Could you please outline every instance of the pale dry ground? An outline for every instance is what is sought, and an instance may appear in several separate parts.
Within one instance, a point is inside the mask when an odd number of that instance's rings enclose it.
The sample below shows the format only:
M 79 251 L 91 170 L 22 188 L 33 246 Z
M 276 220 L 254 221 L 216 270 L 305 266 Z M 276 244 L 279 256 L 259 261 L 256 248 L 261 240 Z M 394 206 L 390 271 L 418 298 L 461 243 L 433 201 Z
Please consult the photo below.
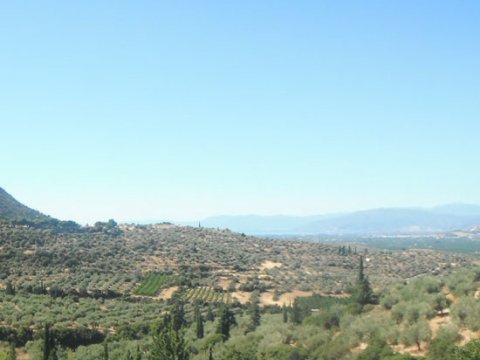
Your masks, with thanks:
M 351 352 L 355 354 L 358 353 L 362 352 L 364 350 L 368 347 L 368 343 L 363 342 L 361 343 L 356 347 L 352 349 L 351 348 Z
M 251 292 L 236 291 L 231 294 L 233 299 L 235 299 L 241 304 L 246 304 L 249 300 L 251 296 Z
M 428 352 L 427 342 L 421 342 L 421 350 L 418 350 L 418 349 L 417 345 L 406 346 L 402 344 L 396 345 L 391 345 L 392 349 L 396 352 L 400 353 L 401 354 L 408 354 L 414 356 L 425 356 Z
M 282 267 L 283 265 L 283 264 L 279 262 L 275 262 L 267 260 L 260 265 L 260 270 L 265 270 Z
M 260 303 L 265 306 L 266 305 L 277 305 L 281 306 L 285 305 L 288 306 L 292 304 L 297 297 L 305 297 L 313 295 L 312 291 L 293 290 L 292 292 L 284 293 L 279 296 L 278 300 L 274 300 L 274 292 L 270 291 L 264 292 L 260 294 Z
M 462 338 L 457 344 L 458 345 L 462 346 L 466 344 L 472 340 L 479 339 L 480 337 L 480 332 L 474 332 L 470 330 L 466 329 L 464 329 L 460 331 Z
M 480 297 L 480 290 L 477 290 L 474 295 L 474 298 L 478 300 Z
M 178 286 L 173 286 L 168 288 L 162 289 L 162 290 L 159 295 L 155 297 L 156 299 L 167 300 L 168 300 L 172 298 L 174 294 L 179 288 Z
M 224 290 L 228 290 L 229 285 L 231 281 L 231 279 L 225 276 L 221 276 L 217 278 L 216 285 L 217 286 L 221 287 Z
M 27 360 L 31 359 L 30 355 L 25 352 L 21 349 L 17 348 L 16 355 L 17 360 Z
M 439 315 L 429 321 L 429 324 L 432 331 L 432 338 L 434 338 L 437 334 L 440 327 L 448 325 L 453 323 L 449 314 L 449 309 L 446 309 L 443 315 Z

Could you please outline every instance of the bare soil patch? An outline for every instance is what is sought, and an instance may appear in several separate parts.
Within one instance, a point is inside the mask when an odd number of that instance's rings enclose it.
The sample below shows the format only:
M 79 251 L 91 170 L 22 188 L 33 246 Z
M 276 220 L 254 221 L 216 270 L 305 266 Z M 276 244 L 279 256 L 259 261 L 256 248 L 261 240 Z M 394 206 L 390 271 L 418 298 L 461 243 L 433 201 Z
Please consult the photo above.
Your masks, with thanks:
M 408 354 L 414 356 L 425 356 L 428 352 L 428 343 L 422 341 L 421 346 L 421 350 L 418 350 L 418 348 L 416 345 L 408 346 L 403 345 L 405 344 L 391 345 L 391 346 L 394 351 L 399 353 L 402 354 Z
M 466 329 L 461 329 L 459 332 L 462 337 L 462 338 L 458 344 L 460 346 L 466 345 L 466 344 L 472 340 L 479 339 L 480 337 L 480 332 L 474 332 L 470 330 Z
M 245 304 L 249 301 L 251 294 L 251 292 L 247 292 L 237 291 L 232 293 L 232 298 L 236 299 L 239 303 L 244 304 Z
M 260 303 L 263 305 L 279 305 L 279 306 L 292 304 L 297 297 L 304 297 L 313 295 L 313 291 L 307 291 L 295 290 L 288 293 L 281 294 L 278 298 L 278 300 L 274 300 L 274 291 L 268 291 L 260 294 Z
M 449 314 L 446 314 L 442 316 L 437 316 L 429 321 L 429 324 L 432 331 L 432 337 L 433 339 L 436 335 L 440 327 L 447 325 L 452 323 L 451 318 Z
M 282 267 L 283 265 L 283 264 L 279 262 L 275 262 L 267 260 L 268 261 L 264 261 L 260 266 L 260 270 L 265 270 Z
M 368 343 L 364 342 L 361 343 L 356 347 L 352 349 L 351 348 L 351 352 L 357 354 L 355 353 L 359 353 L 363 351 L 368 347 Z
M 220 287 L 224 290 L 228 290 L 228 288 L 230 284 L 231 280 L 227 277 L 222 276 L 217 278 L 216 285 Z
M 158 299 L 167 300 L 171 299 L 174 294 L 178 289 L 180 287 L 176 286 L 174 286 L 167 288 L 163 289 L 160 293 L 156 298 Z

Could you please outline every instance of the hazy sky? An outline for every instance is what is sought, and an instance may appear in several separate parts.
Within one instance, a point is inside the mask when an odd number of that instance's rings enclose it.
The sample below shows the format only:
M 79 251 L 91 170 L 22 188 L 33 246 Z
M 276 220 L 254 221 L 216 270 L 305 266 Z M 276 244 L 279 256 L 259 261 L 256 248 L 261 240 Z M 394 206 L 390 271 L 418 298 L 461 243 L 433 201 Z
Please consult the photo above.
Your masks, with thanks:
M 28 205 L 59 218 L 87 222 L 109 219 L 197 219 L 216 214 L 310 214 L 385 206 L 427 206 L 450 202 L 480 203 L 480 5 L 479 1 L 276 1 L 90 1 L 0 1 L 0 186 Z

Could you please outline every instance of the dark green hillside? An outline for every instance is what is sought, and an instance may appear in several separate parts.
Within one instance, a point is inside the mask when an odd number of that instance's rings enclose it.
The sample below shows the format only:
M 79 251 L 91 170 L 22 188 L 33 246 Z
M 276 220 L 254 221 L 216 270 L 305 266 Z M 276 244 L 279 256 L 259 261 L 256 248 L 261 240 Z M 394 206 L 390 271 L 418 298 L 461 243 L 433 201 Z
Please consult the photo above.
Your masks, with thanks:
M 2 188 L 0 188 L 0 219 L 7 220 L 25 220 L 32 221 L 45 220 L 49 218 L 47 216 L 35 210 L 31 209 L 24 205 L 19 202 Z

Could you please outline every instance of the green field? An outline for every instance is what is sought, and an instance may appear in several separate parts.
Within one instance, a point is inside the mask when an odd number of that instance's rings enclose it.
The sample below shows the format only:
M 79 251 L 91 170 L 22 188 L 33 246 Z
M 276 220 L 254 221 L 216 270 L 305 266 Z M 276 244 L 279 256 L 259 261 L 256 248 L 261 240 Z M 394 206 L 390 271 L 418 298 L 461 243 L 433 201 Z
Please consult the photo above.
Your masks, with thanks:
M 140 285 L 135 290 L 135 294 L 138 295 L 150 296 L 154 296 L 158 294 L 161 288 L 171 283 L 172 280 L 170 276 L 164 274 L 158 273 L 151 273 L 147 275 Z

